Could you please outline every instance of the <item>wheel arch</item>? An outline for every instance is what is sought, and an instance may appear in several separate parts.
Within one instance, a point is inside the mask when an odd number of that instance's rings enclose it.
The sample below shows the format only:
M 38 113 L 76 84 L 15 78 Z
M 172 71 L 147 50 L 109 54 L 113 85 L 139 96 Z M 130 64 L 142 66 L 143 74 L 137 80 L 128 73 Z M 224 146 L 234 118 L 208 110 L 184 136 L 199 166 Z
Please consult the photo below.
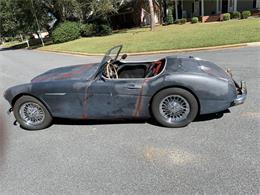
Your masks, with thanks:
M 151 108 L 152 102 L 156 94 L 157 94 L 162 91 L 166 89 L 173 88 L 180 88 L 185 90 L 191 93 L 195 98 L 198 104 L 198 111 L 197 115 L 201 114 L 200 113 L 201 108 L 201 104 L 197 95 L 190 89 L 186 87 L 178 85 L 169 85 L 171 86 L 166 86 L 162 88 L 161 88 L 154 93 L 151 98 L 149 104 L 149 110 L 152 115 Z
M 29 93 L 19 93 L 21 94 L 17 94 L 16 97 L 15 95 L 11 102 L 11 104 L 12 108 L 13 108 L 17 100 L 23 96 L 30 96 L 36 99 L 42 103 L 46 108 L 52 117 L 52 113 L 51 110 L 49 106 L 46 102 L 39 98 Z

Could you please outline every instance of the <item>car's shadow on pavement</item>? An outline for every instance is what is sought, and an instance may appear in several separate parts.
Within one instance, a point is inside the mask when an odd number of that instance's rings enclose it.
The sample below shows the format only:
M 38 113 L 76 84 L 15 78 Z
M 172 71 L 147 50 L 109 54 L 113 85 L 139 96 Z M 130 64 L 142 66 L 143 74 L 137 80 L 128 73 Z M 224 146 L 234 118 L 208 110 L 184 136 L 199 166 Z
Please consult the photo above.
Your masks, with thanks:
M 226 114 L 231 112 L 230 111 L 229 109 L 227 110 L 226 110 L 222 112 L 215 113 L 202 115 L 198 115 L 193 122 L 209 121 L 210 120 L 219 119 L 223 117 L 225 113 Z
M 146 123 L 157 126 L 162 127 L 154 118 L 144 119 L 99 119 L 88 119 L 82 120 L 84 119 L 78 120 L 73 119 L 55 118 L 53 122 L 53 124 L 58 125 L 96 125 L 115 124 L 142 124 Z M 225 113 L 230 113 L 230 111 L 229 110 L 225 110 L 227 111 L 217 113 L 202 115 L 198 115 L 193 122 L 197 122 L 213 120 L 222 118 L 223 117 Z
M 58 125 L 98 125 L 115 124 L 141 124 L 146 123 L 151 120 L 154 120 L 152 119 L 70 119 L 56 118 L 53 120 L 53 124 Z

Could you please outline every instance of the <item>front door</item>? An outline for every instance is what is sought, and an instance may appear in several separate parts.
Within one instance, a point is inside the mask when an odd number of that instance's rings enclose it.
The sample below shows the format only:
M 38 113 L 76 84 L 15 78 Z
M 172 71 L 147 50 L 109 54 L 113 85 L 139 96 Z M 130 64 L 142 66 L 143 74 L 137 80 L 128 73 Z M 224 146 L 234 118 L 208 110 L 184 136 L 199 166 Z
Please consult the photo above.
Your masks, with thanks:
M 193 15 L 196 16 L 200 16 L 200 1 L 196 1 L 194 2 L 194 6 Z
M 143 89 L 143 84 L 145 79 L 115 79 L 110 81 L 113 87 L 113 100 L 114 106 L 112 110 L 114 116 L 118 118 L 123 118 L 136 117 L 139 113 L 139 108 Z
M 257 4 L 257 0 L 253 0 L 253 8 L 256 8 Z
M 228 11 L 228 0 L 222 0 L 222 13 L 227 13 Z
M 83 101 L 83 113 L 85 118 L 90 119 L 104 119 L 108 117 L 108 116 L 112 116 L 113 102 L 112 92 L 113 90 L 111 83 L 112 82 L 107 82 L 106 80 L 100 79 L 96 79 L 95 81 L 94 79 L 86 89 L 85 93 L 85 97 Z
M 140 99 L 142 95 L 144 79 L 108 79 L 103 77 L 92 82 L 86 91 L 87 96 L 84 105 L 84 113 L 86 118 L 100 118 L 104 119 L 109 118 L 125 118 L 134 117 L 138 115 L 140 103 Z
M 179 19 L 181 19 L 183 17 L 182 14 L 182 1 L 178 1 L 177 4 L 178 18 Z

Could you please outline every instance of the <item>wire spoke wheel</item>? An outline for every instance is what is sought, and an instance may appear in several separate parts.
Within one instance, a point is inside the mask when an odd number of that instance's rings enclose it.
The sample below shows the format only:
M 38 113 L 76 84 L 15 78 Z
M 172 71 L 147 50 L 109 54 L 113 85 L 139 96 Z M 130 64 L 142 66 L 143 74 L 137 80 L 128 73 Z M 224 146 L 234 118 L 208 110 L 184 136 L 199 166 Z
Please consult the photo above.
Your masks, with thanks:
M 39 104 L 32 102 L 27 102 L 23 104 L 22 104 L 19 110 L 19 113 L 22 120 L 28 125 L 32 126 L 36 126 L 42 123 L 44 123 L 43 122 L 45 118 L 45 114 L 44 110 Z
M 27 95 L 23 95 L 14 103 L 13 110 L 14 115 L 21 128 L 28 130 L 38 130 L 43 129 L 49 127 L 52 123 L 53 119 L 49 111 L 43 103 L 37 99 L 31 96 Z
M 162 100 L 159 105 L 159 111 L 166 121 L 170 123 L 175 123 L 186 119 L 190 112 L 190 106 L 187 100 L 183 97 L 179 95 L 170 95 L 168 96 L 167 96 L 163 99 Z
M 162 126 L 169 127 L 177 128 L 186 126 L 191 122 L 194 120 L 198 113 L 199 109 L 198 103 L 194 95 L 188 91 L 184 89 L 178 88 L 167 88 L 157 93 L 154 97 L 152 103 L 152 113 L 154 117 Z

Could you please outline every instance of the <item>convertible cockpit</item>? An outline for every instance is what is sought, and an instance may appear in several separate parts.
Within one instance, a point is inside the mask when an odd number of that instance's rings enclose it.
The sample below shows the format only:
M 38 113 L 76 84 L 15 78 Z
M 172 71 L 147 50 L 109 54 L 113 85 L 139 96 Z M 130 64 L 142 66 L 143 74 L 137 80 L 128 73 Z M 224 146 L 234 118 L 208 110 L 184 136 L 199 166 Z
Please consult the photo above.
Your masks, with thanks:
M 118 61 L 114 62 L 110 59 L 104 66 L 103 71 L 103 75 L 105 78 L 112 79 L 122 79 L 127 78 L 131 79 L 140 78 L 146 78 L 153 77 L 160 74 L 163 70 L 165 65 L 165 59 L 161 59 L 161 60 L 149 62 L 124 62 Z

